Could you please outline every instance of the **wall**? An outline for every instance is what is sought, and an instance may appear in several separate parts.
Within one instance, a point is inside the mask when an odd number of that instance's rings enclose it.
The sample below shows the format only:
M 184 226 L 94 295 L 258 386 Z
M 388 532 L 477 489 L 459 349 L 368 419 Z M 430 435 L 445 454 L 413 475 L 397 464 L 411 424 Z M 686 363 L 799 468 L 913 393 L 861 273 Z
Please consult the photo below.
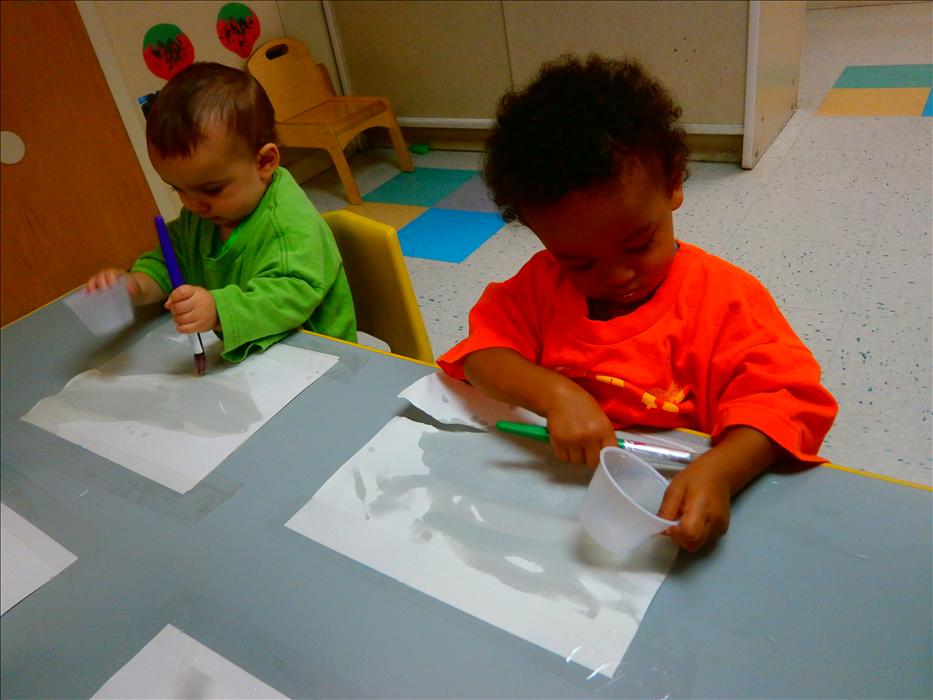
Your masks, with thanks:
M 336 18 L 353 94 L 386 95 L 398 116 L 468 119 L 490 119 L 494 113 L 497 99 L 511 84 L 506 35 L 500 3 L 477 0 L 456 2 L 436 1 L 413 1 L 342 0 L 331 3 Z
M 627 56 L 637 59 L 666 86 L 683 108 L 683 123 L 699 125 L 734 126 L 738 132 L 743 119 L 747 22 L 748 11 L 746 2 L 654 2 L 560 1 L 548 2 L 546 13 L 538 1 L 506 0 L 504 6 L 513 78 L 518 85 L 531 78 L 541 63 L 567 51 L 582 54 L 595 51 L 611 56 Z
M 683 122 L 696 155 L 703 159 L 740 160 L 742 142 L 748 2 L 612 2 L 604 0 L 468 2 L 341 0 L 330 2 L 353 92 L 388 96 L 409 141 L 425 141 L 442 148 L 481 148 L 502 92 L 529 79 L 542 62 L 566 52 L 588 53 L 592 51 L 638 58 L 669 88 L 684 109 Z

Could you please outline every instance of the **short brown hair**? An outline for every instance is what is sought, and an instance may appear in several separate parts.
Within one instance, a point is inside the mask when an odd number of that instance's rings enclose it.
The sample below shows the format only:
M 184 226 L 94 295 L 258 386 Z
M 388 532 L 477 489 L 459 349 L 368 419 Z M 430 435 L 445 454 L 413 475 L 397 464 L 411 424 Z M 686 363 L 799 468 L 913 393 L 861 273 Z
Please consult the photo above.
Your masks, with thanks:
M 196 62 L 173 76 L 158 94 L 148 115 L 146 130 L 147 141 L 158 151 L 161 157 L 188 157 L 206 137 L 205 127 L 215 120 L 224 124 L 230 134 L 234 134 L 254 153 L 267 143 L 274 143 L 276 139 L 274 110 L 268 96 L 256 79 L 244 72 L 218 63 Z

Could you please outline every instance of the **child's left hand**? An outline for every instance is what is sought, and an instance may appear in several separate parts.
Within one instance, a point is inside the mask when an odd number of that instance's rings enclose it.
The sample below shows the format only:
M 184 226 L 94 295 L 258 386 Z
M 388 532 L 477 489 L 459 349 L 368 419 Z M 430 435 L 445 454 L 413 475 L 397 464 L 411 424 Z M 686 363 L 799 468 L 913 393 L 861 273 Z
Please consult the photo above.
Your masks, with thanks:
M 680 524 L 668 528 L 666 533 L 683 548 L 694 551 L 722 536 L 729 527 L 731 497 L 745 486 L 748 482 L 774 462 L 779 451 L 764 434 L 749 426 L 736 426 L 728 429 L 714 446 L 672 479 L 665 493 L 658 515 L 669 520 L 680 520 Z
M 716 540 L 724 534 L 729 527 L 730 513 L 731 487 L 728 479 L 718 474 L 715 469 L 705 469 L 699 458 L 696 463 L 688 467 L 674 477 L 666 490 L 658 515 L 669 520 L 680 520 L 679 524 L 664 531 L 679 545 L 689 551 L 696 551 L 708 542 Z
M 164 306 L 172 313 L 178 333 L 192 333 L 205 332 L 215 329 L 218 325 L 218 319 L 215 301 L 212 294 L 203 287 L 185 284 L 178 287 L 169 296 Z

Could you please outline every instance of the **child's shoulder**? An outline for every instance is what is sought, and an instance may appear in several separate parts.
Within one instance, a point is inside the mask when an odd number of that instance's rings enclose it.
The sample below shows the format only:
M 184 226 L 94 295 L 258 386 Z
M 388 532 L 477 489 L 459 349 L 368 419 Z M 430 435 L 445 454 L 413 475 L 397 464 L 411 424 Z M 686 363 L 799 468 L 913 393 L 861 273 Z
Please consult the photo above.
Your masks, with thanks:
M 292 230 L 303 231 L 318 229 L 325 226 L 323 219 L 311 201 L 288 170 L 279 166 L 259 206 L 265 209 L 270 217 L 269 225 L 278 233 L 282 234 Z
M 689 275 L 702 279 L 708 283 L 714 285 L 729 283 L 750 289 L 759 289 L 764 290 L 764 285 L 753 274 L 733 263 L 703 249 L 698 246 L 682 241 L 678 241 L 680 248 L 678 255 L 682 255 Z

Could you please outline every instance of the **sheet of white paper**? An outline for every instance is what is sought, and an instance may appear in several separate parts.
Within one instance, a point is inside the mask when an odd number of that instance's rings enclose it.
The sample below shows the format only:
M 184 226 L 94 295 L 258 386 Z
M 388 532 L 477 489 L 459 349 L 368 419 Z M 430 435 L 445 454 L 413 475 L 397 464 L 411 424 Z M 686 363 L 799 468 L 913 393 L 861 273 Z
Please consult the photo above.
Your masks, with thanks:
M 448 424 L 465 425 L 481 429 L 493 428 L 497 421 L 523 422 L 538 425 L 547 425 L 544 418 L 524 408 L 504 403 L 486 396 L 466 383 L 456 380 L 441 372 L 436 372 L 418 379 L 402 391 L 398 396 L 407 400 L 413 405 L 442 423 Z
M 167 626 L 95 693 L 93 698 L 149 698 L 170 699 L 213 698 L 226 700 L 233 698 L 285 698 L 281 694 L 231 662 L 171 625 Z
M 0 615 L 6 612 L 61 572 L 78 558 L 5 504 L 0 504 L 0 600 Z
M 414 406 L 428 414 L 441 423 L 453 425 L 464 425 L 480 429 L 492 429 L 499 420 L 546 426 L 546 420 L 537 414 L 520 407 L 506 404 L 485 395 L 470 385 L 452 378 L 440 371 L 418 379 L 402 391 L 398 396 L 407 400 Z M 615 431 L 620 438 L 648 441 L 652 444 L 701 453 L 708 448 L 708 438 L 672 430 L 659 432 L 650 430 L 627 429 Z
M 220 361 L 221 342 L 212 334 L 202 334 L 209 363 L 208 373 L 200 377 L 194 375 L 190 344 L 167 324 L 104 364 L 74 377 L 58 394 L 40 400 L 23 419 L 183 494 L 190 490 L 298 394 L 337 362 L 337 357 L 305 349 L 278 344 L 235 365 Z
M 287 527 L 474 616 L 610 677 L 624 654 L 677 551 L 668 538 L 654 538 L 622 560 L 611 555 L 589 539 L 575 517 L 592 470 L 553 461 L 547 445 L 533 442 L 520 443 L 497 433 L 446 432 L 403 418 L 395 418 L 329 479 L 311 500 L 286 523 Z

